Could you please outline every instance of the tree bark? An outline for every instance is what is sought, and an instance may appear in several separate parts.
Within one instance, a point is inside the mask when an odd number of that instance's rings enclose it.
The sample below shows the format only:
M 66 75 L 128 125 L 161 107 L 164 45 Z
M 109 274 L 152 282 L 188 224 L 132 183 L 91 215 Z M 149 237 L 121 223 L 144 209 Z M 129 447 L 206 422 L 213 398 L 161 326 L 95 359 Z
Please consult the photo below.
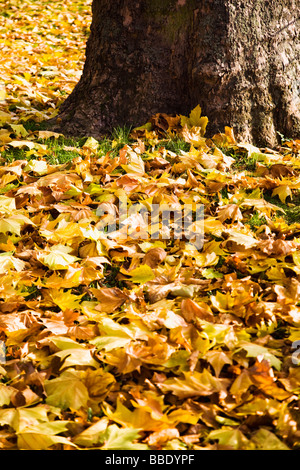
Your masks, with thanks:
M 260 145 L 274 145 L 277 141 L 277 131 L 288 137 L 300 136 L 300 67 L 299 14 L 296 0 L 255 0 L 251 1 L 239 0 L 94 0 L 91 31 L 86 50 L 86 61 L 81 79 L 62 107 L 56 123 L 65 134 L 100 136 L 118 126 L 144 124 L 154 113 L 186 114 L 199 103 L 209 119 L 208 134 L 223 132 L 225 125 L 233 127 L 237 136 Z

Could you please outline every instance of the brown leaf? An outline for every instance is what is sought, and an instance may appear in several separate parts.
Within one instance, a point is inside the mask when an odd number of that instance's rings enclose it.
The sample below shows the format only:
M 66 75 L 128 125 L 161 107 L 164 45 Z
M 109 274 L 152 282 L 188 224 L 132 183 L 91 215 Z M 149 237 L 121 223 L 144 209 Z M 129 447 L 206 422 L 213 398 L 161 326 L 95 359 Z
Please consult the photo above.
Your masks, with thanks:
M 154 432 L 147 438 L 147 441 L 150 446 L 160 446 L 170 440 L 175 439 L 180 437 L 180 434 L 177 428 L 167 428 L 169 429 L 164 429 L 160 431 Z
M 111 313 L 122 305 L 129 298 L 126 294 L 118 288 L 102 288 L 98 289 L 94 288 L 89 289 L 99 302 L 99 303 L 95 308 L 102 312 Z
M 292 168 L 291 168 L 286 165 L 282 164 L 275 164 L 273 165 L 272 165 L 269 171 L 272 177 L 276 178 L 285 177 L 290 177 L 294 175 L 295 173 Z
M 243 218 L 241 211 L 238 205 L 236 204 L 228 204 L 219 208 L 218 209 L 218 217 L 217 217 L 222 223 L 226 220 L 229 219 L 233 221 L 233 222 L 237 220 L 242 220 Z
M 196 320 L 196 318 L 208 321 L 214 321 L 214 317 L 209 307 L 205 304 L 200 305 L 191 299 L 187 298 L 186 298 L 182 300 L 181 305 L 181 312 L 184 318 L 187 322 L 191 322 Z
M 154 247 L 156 248 L 151 248 L 145 255 L 143 259 L 143 264 L 147 264 L 150 268 L 154 269 L 158 267 L 158 265 L 162 263 L 166 257 L 166 253 L 164 249 L 159 247 Z
M 70 326 L 73 325 L 74 321 L 77 320 L 78 316 L 79 316 L 79 312 L 71 309 L 67 309 L 63 311 L 63 314 L 64 322 L 66 326 Z
M 26 404 L 26 400 L 25 397 L 22 392 L 18 390 L 17 392 L 12 395 L 11 400 L 12 403 L 14 407 L 20 407 L 25 405 Z
M 260 361 L 256 361 L 254 365 L 250 368 L 248 370 L 252 381 L 257 385 L 262 387 L 268 385 L 272 384 L 274 381 L 274 375 L 273 370 L 270 366 L 269 362 L 267 360 L 264 360 Z
M 298 244 L 294 241 L 290 241 L 282 239 L 273 239 L 269 238 L 269 239 L 261 241 L 258 246 L 259 249 L 264 253 L 278 257 L 281 256 L 286 256 L 296 249 Z

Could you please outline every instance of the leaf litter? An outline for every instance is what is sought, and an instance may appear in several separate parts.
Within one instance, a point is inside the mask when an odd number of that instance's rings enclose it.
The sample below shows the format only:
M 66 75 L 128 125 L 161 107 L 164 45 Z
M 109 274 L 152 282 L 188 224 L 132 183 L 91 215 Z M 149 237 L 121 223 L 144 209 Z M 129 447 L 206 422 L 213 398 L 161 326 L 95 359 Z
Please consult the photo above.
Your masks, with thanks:
M 208 121 L 198 105 L 188 116 L 155 115 L 145 124 L 128 132 L 119 128 L 112 137 L 98 141 L 91 137 L 71 142 L 61 135 L 41 128 L 44 120 L 53 116 L 78 80 L 83 66 L 85 42 L 91 17 L 90 2 L 24 2 L 13 0 L 1 4 L 0 37 L 1 52 L 0 157 L 0 337 L 3 346 L 0 368 L 0 449 L 198 450 L 202 449 L 285 450 L 300 448 L 299 413 L 300 372 L 295 346 L 300 339 L 300 214 L 299 207 L 300 169 L 299 160 L 300 140 L 283 139 L 277 149 L 258 148 L 251 144 L 236 141 L 231 127 L 212 137 L 205 137 Z M 204 205 L 204 246 L 198 250 L 186 239 L 175 238 L 173 221 L 166 236 L 155 237 L 145 227 L 142 215 L 133 213 L 109 235 L 99 229 L 118 219 L 118 203 L 123 197 L 146 212 L 155 202 L 181 208 L 188 203 Z M 154 229 L 163 235 L 160 221 Z

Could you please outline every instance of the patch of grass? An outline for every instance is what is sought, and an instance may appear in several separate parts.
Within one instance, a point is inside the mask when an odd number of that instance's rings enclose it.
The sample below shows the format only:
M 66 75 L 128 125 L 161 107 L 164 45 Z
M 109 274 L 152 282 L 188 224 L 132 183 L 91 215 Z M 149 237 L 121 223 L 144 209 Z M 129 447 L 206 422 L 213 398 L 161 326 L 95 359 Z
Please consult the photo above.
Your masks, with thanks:
M 8 147 L 5 150 L 1 151 L 1 159 L 2 159 L 8 163 L 11 163 L 16 160 L 23 160 L 27 159 L 26 156 L 26 150 L 20 148 Z
M 290 207 L 286 209 L 285 210 L 285 218 L 288 224 L 299 223 L 300 223 L 300 207 L 298 206 L 294 207 Z
M 108 152 L 112 151 L 112 141 L 105 137 L 99 141 L 98 151 L 100 156 L 106 155 Z M 113 155 L 117 153 L 115 152 L 113 152 Z
M 47 129 L 46 128 L 46 122 L 39 122 L 35 120 L 31 119 L 27 120 L 21 120 L 20 122 L 26 130 L 28 132 L 33 132 L 43 130 Z
M 177 154 L 181 154 L 181 151 L 188 152 L 190 149 L 190 144 L 182 139 L 178 137 L 174 137 L 173 139 L 163 140 L 159 142 L 159 147 L 163 147 L 167 150 L 171 151 Z
M 252 172 L 256 170 L 256 166 L 261 157 L 261 153 L 255 153 L 255 152 L 250 155 L 250 158 L 247 154 L 243 153 L 238 152 L 240 153 L 232 153 L 229 155 L 235 159 L 235 161 L 233 165 L 233 169 L 235 169 L 240 170 L 238 171 L 244 170 Z
M 133 141 L 130 137 L 131 129 L 131 127 L 125 126 L 123 127 L 117 127 L 112 131 L 111 138 L 114 142 L 114 148 L 118 150 L 125 146 L 126 144 L 129 145 Z
M 235 162 L 233 164 L 231 169 L 240 171 L 244 170 L 252 172 L 256 170 L 256 166 L 259 161 L 264 158 L 262 154 L 258 152 L 253 152 L 249 157 L 246 152 L 240 149 L 236 149 L 220 146 L 217 147 L 227 156 L 234 158 Z
M 121 289 L 124 288 L 125 284 L 124 282 L 117 279 L 117 276 L 120 270 L 120 266 L 112 266 L 108 268 L 105 268 L 104 272 L 104 276 L 105 276 L 102 282 L 104 286 L 110 288 L 117 287 Z
M 267 190 L 264 195 L 265 200 L 270 203 L 276 205 L 285 211 L 284 212 L 276 214 L 284 218 L 288 224 L 300 223 L 300 191 L 293 194 L 292 203 L 290 204 L 284 203 L 280 200 L 278 196 L 272 196 Z
M 66 163 L 73 160 L 79 156 L 78 149 L 82 147 L 85 140 L 79 139 L 68 138 L 61 136 L 56 139 L 51 138 L 47 139 L 39 139 L 38 142 L 39 143 L 47 145 L 48 152 L 47 159 L 50 164 L 59 164 Z
M 255 210 L 253 214 L 251 217 L 248 221 L 249 227 L 250 225 L 251 230 L 255 231 L 256 229 L 262 225 L 266 224 L 266 220 L 264 216 L 260 216 L 260 214 L 256 211 Z

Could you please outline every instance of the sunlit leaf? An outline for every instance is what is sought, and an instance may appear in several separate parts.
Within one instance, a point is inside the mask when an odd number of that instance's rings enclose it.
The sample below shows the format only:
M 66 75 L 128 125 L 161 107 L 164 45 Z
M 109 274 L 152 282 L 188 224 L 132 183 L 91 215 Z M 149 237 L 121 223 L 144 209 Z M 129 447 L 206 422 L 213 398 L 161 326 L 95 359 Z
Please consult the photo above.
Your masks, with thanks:
M 86 429 L 77 435 L 73 442 L 79 446 L 87 447 L 91 447 L 102 442 L 103 436 L 103 432 L 107 428 L 109 420 L 106 417 L 99 419 L 96 423 L 92 424 Z
M 251 440 L 255 443 L 257 449 L 260 450 L 290 450 L 289 447 L 284 444 L 276 435 L 267 429 L 266 428 L 262 428 L 262 429 L 257 430 Z
M 45 389 L 47 394 L 46 403 L 64 409 L 70 408 L 76 410 L 82 407 L 86 406 L 89 397 L 87 388 L 82 381 L 79 374 L 74 370 L 67 370 L 62 372 L 59 377 L 45 381 Z
M 117 425 L 113 424 L 108 427 L 107 430 L 102 433 L 101 437 L 101 441 L 103 444 L 100 449 L 107 450 L 147 450 L 148 446 L 144 444 L 134 443 L 135 440 L 139 439 L 139 430 L 131 429 L 120 429 Z
M 56 269 L 62 269 L 64 270 L 69 268 L 69 264 L 73 263 L 78 260 L 78 257 L 69 254 L 70 250 L 66 247 L 62 245 L 57 245 L 49 248 L 49 254 L 45 255 L 41 258 L 43 263 L 51 269 L 55 270 Z
M 152 280 L 156 277 L 155 276 L 150 266 L 146 265 L 143 265 L 130 271 L 128 274 L 130 276 L 130 280 L 134 283 L 141 284 L 143 284 Z
M 219 444 L 223 446 L 228 449 L 235 450 L 239 450 L 243 449 L 246 450 L 250 450 L 250 449 L 254 450 L 254 447 L 245 436 L 239 429 L 232 429 L 225 429 L 215 430 L 211 431 L 207 437 L 207 439 L 213 440 L 217 440 Z
M 53 421 L 55 422 L 43 423 L 33 426 L 29 426 L 22 431 L 17 434 L 18 438 L 18 445 L 19 449 L 28 450 L 45 450 L 54 445 L 59 444 L 63 444 L 70 445 L 76 447 L 70 440 L 65 437 L 56 435 L 67 430 L 67 422 L 63 421 Z
M 180 398 L 194 397 L 199 396 L 208 396 L 216 392 L 225 391 L 229 383 L 227 379 L 219 379 L 212 376 L 206 368 L 202 373 L 197 372 L 191 373 L 184 373 L 183 378 L 173 378 L 167 379 L 162 383 L 158 385 L 160 389 L 164 392 L 171 392 Z
M 268 348 L 259 345 L 254 343 L 250 343 L 243 341 L 241 341 L 239 345 L 241 349 L 244 349 L 247 353 L 247 357 L 256 357 L 254 358 L 261 357 L 270 362 L 271 366 L 275 367 L 275 369 L 280 370 L 281 366 L 281 360 L 276 357 L 275 355 L 270 352 Z

